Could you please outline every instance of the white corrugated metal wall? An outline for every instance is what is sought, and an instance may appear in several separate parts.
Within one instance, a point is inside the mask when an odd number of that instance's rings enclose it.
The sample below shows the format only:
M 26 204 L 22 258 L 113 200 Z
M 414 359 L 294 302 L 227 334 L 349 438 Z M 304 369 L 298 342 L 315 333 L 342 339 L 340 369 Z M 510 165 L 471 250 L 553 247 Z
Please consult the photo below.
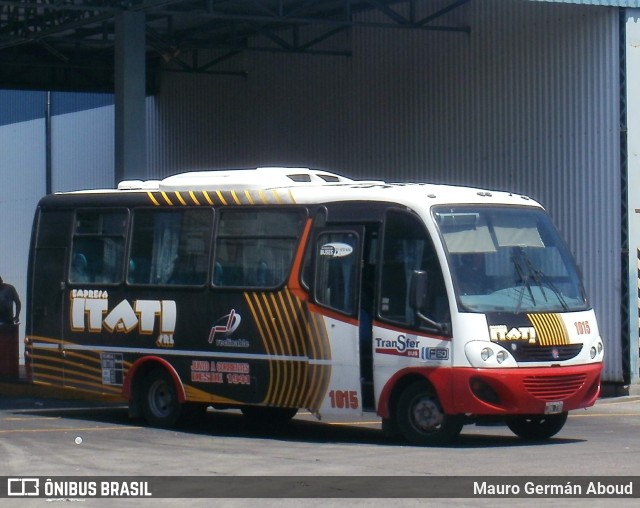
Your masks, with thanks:
M 627 60 L 626 87 L 628 158 L 628 220 L 629 242 L 629 276 L 630 286 L 628 306 L 630 313 L 630 328 L 629 333 L 631 345 L 630 350 L 635 353 L 640 346 L 640 196 L 637 191 L 640 186 L 640 8 L 627 11 L 626 28 L 626 56 Z M 639 357 L 635 357 L 635 361 L 631 361 L 633 372 L 638 372 Z
M 605 380 L 622 381 L 620 296 L 620 239 L 618 11 L 613 8 L 521 1 L 483 0 L 453 12 L 449 18 L 470 24 L 471 34 L 355 29 L 351 35 L 352 58 L 272 54 L 247 54 L 228 63 L 228 70 L 247 70 L 248 77 L 166 75 L 154 104 L 157 121 L 149 131 L 153 172 L 158 176 L 194 168 L 215 168 L 278 164 L 322 167 L 358 177 L 445 182 L 512 190 L 532 196 L 545 204 L 579 260 L 607 347 Z
M 52 116 L 52 191 L 57 192 L 82 189 L 112 188 L 114 183 L 114 108 L 110 106 L 104 106 L 99 108 Z
M 228 70 L 247 70 L 247 77 L 165 74 L 159 96 L 148 99 L 148 177 L 158 177 L 189 169 L 235 167 L 277 164 L 323 167 L 355 177 L 444 182 L 513 190 L 531 195 L 546 205 L 580 262 L 608 349 L 604 378 L 609 381 L 622 381 L 620 297 L 620 230 L 618 40 L 617 9 L 519 0 L 482 0 L 452 12 L 446 21 L 470 24 L 471 34 L 360 29 L 334 41 L 336 45 L 346 44 L 354 52 L 350 58 L 340 57 L 247 53 L 226 63 Z M 111 186 L 113 171 L 113 107 L 107 106 L 53 118 L 54 190 Z M 0 143 L 12 149 L 0 153 L 0 168 L 12 167 L 18 176 L 9 197 L 25 195 L 25 208 L 18 221 L 2 222 L 4 229 L 19 223 L 26 246 L 35 201 L 44 193 L 43 167 L 44 142 L 44 120 L 0 127 Z M 20 282 L 26 265 L 26 247 L 17 259 L 13 249 L 2 248 L 4 277 Z M 25 180 L 36 183 L 25 191 Z M 3 216 L 7 206 L 0 200 Z
M 34 211 L 38 201 L 46 192 L 46 155 L 45 94 L 18 94 L 11 92 L 12 99 L 10 106 L 19 110 L 31 108 L 36 101 L 41 112 L 39 118 L 16 122 L 0 126 L 0 164 L 3 180 L 0 196 L 0 273 L 4 280 L 15 286 L 25 304 L 27 285 L 27 265 L 30 237 Z M 82 110 L 53 116 L 51 132 L 52 160 L 52 192 L 89 188 L 113 187 L 114 172 L 113 117 L 113 106 L 105 106 L 86 110 Z M 23 343 L 20 347 L 20 358 L 23 358 Z M 21 337 L 24 336 L 24 327 L 21 323 Z M 52 94 L 55 102 L 57 94 Z
M 15 286 L 23 300 L 26 293 L 26 284 L 27 262 L 31 229 L 35 204 L 45 192 L 45 179 L 42 178 L 45 165 L 45 150 L 44 121 L 36 119 L 0 126 L 0 165 L 2 177 L 2 189 L 0 193 L 0 263 L 0 275 L 7 282 Z

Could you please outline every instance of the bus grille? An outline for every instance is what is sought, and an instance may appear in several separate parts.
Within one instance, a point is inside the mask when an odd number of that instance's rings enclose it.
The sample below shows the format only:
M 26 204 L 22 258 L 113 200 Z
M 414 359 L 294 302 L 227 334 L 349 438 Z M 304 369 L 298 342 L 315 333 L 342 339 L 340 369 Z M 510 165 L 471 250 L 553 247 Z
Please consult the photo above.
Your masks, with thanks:
M 513 353 L 517 361 L 524 362 L 542 362 L 563 361 L 573 358 L 579 354 L 583 346 L 582 344 L 570 344 L 572 345 L 554 346 L 519 346 Z
M 576 393 L 583 385 L 586 379 L 586 374 L 574 374 L 576 375 L 558 376 L 532 376 L 524 379 L 524 385 L 529 394 L 541 400 L 550 401 L 557 401 L 565 399 Z

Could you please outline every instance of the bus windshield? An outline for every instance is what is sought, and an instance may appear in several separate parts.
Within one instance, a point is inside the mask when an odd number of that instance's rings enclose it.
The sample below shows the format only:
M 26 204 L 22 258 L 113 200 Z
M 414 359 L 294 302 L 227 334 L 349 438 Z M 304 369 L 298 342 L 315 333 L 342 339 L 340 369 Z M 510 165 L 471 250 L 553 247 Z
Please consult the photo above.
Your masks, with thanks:
M 488 206 L 435 207 L 433 214 L 446 250 L 460 309 L 469 312 L 555 312 L 584 310 L 588 308 L 585 294 L 572 257 L 546 213 L 542 210 L 526 207 Z

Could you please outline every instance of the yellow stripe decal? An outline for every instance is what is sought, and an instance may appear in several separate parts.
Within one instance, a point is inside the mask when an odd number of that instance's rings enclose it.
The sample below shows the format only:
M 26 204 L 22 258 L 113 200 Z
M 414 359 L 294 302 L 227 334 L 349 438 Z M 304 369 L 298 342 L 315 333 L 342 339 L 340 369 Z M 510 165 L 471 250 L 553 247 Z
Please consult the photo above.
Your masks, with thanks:
M 197 205 L 200 205 L 200 203 L 195 194 L 193 191 L 189 191 L 189 195 L 194 203 Z
M 213 403 L 232 404 L 240 404 L 240 402 L 236 400 L 216 395 L 199 389 L 185 383 L 184 387 L 186 396 L 188 401 L 195 402 Z
M 295 200 L 293 196 L 292 191 L 288 189 L 281 194 L 277 189 L 270 189 L 268 192 L 262 189 L 254 190 L 246 190 L 233 190 L 223 191 L 219 190 L 211 191 L 185 191 L 182 193 L 178 191 L 167 192 L 165 191 L 147 191 L 147 196 L 152 203 L 156 206 L 160 206 L 165 205 L 174 206 L 179 204 L 183 206 L 196 205 L 202 205 L 203 203 L 197 194 L 200 193 L 205 201 L 211 206 L 215 206 L 219 204 L 226 205 L 286 204 L 295 204 Z M 186 198 L 187 193 L 189 197 Z M 217 199 L 217 203 L 214 195 Z
M 242 203 L 238 197 L 235 191 L 233 190 L 230 192 L 233 199 L 235 203 L 239 205 L 242 204 Z
M 206 200 L 209 203 L 207 204 L 213 205 L 214 203 L 210 196 L 209 196 L 208 192 L 204 191 L 203 190 L 203 195 Z
M 536 336 L 538 344 L 543 346 L 566 345 L 570 343 L 568 333 L 561 318 L 558 314 L 527 314 L 533 324 L 536 332 Z
M 168 205 L 173 206 L 173 203 L 165 192 L 162 191 L 161 194 L 165 201 Z
M 216 194 L 223 205 L 227 205 L 227 203 L 222 194 L 221 191 L 216 191 Z
M 187 203 L 181 195 L 179 191 L 178 193 L 176 190 L 175 194 L 177 198 L 182 205 L 187 205 Z
M 263 404 L 290 407 L 302 407 L 317 411 L 320 407 L 330 380 L 331 368 L 330 364 L 312 365 L 308 363 L 309 358 L 315 359 L 330 360 L 330 348 L 324 322 L 321 317 L 309 313 L 306 305 L 286 289 L 277 293 L 270 294 L 260 293 L 245 293 L 245 298 L 261 338 L 266 354 L 277 356 L 290 356 L 301 360 L 269 360 L 269 383 Z
M 147 195 L 152 202 L 157 206 L 158 206 L 161 204 L 157 201 L 152 192 L 147 192 Z

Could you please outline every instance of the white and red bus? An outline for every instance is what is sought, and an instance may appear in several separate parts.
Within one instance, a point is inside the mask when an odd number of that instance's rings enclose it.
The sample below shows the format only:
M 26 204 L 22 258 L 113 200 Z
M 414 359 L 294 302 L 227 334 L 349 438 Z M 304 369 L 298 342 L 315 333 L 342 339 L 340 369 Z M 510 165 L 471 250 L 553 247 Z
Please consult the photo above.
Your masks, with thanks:
M 144 416 L 150 424 L 168 427 L 208 406 L 240 409 L 247 418 L 284 421 L 303 408 L 316 415 L 378 413 L 385 428 L 418 445 L 445 442 L 457 437 L 464 424 L 500 419 L 521 438 L 547 439 L 562 429 L 569 411 L 593 405 L 599 395 L 603 347 L 593 309 L 588 304 L 574 261 L 543 208 L 527 196 L 452 186 L 355 181 L 331 173 L 300 168 L 261 168 L 250 170 L 183 173 L 160 181 L 120 183 L 118 189 L 64 193 L 43 197 L 36 210 L 29 264 L 25 361 L 32 382 L 127 399 L 132 416 Z

